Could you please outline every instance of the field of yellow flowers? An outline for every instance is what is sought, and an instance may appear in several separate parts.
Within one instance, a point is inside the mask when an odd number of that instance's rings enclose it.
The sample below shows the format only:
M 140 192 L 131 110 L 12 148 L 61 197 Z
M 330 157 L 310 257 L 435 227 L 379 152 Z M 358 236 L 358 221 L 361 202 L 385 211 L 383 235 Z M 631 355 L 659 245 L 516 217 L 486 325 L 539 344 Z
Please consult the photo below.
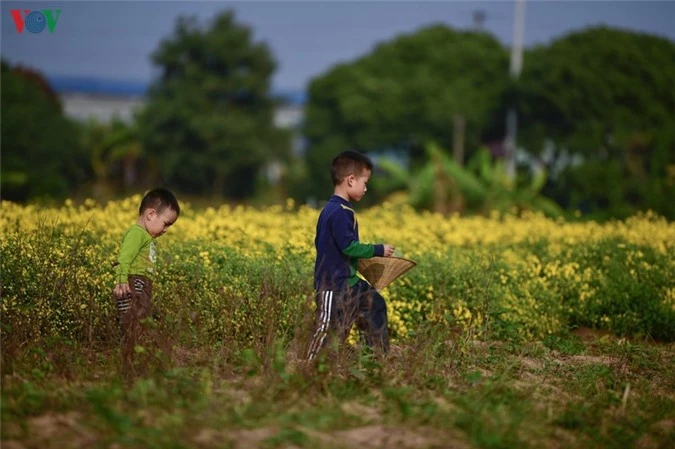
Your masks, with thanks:
M 603 223 L 554 220 L 535 214 L 480 217 L 445 216 L 415 211 L 406 206 L 386 203 L 357 213 L 363 241 L 393 243 L 402 255 L 418 262 L 417 267 L 382 292 L 389 303 L 390 326 L 394 338 L 401 339 L 413 334 L 420 323 L 433 322 L 490 338 L 532 341 L 579 325 L 608 330 L 618 335 L 639 336 L 672 341 L 675 336 L 675 224 L 649 213 L 621 221 Z M 214 342 L 227 336 L 244 342 L 262 338 L 272 319 L 277 333 L 292 335 L 300 317 L 311 308 L 314 230 L 319 210 L 288 203 L 263 209 L 225 206 L 198 210 L 185 203 L 179 221 L 159 240 L 159 272 L 155 285 L 155 302 L 162 315 Z M 136 218 L 140 195 L 100 205 L 89 199 L 79 206 L 68 200 L 60 207 L 47 208 L 3 202 L 0 220 L 0 247 L 3 263 L 2 300 L 3 342 L 21 342 L 55 335 L 78 340 L 96 340 L 115 315 L 111 297 L 114 264 L 122 233 Z
M 2 446 L 10 448 L 282 448 L 392 447 L 411 449 L 450 447 L 487 449 L 530 448 L 610 449 L 671 447 L 675 402 L 672 372 L 675 334 L 675 225 L 651 213 L 608 223 L 554 220 L 535 214 L 479 216 L 440 216 L 392 203 L 357 211 L 363 242 L 388 242 L 419 265 L 382 291 L 389 304 L 392 350 L 387 358 L 374 357 L 353 335 L 348 350 L 322 353 L 314 365 L 303 362 L 313 314 L 312 282 L 314 229 L 319 210 L 301 206 L 195 208 L 183 203 L 181 217 L 158 242 L 158 269 L 153 288 L 153 317 L 145 321 L 149 338 L 135 347 L 133 370 L 119 360 L 120 338 L 112 295 L 114 265 L 122 234 L 136 219 L 140 196 L 102 204 L 90 201 L 47 208 L 3 202 L 0 217 L 0 254 L 2 258 L 1 314 Z

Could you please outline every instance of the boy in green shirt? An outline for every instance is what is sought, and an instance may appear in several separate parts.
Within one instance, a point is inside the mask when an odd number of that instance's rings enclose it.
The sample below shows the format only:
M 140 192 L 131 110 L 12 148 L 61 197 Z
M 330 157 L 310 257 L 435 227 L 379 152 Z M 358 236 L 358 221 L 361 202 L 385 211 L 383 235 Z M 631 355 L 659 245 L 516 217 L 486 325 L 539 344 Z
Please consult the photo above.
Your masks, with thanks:
M 125 363 L 130 362 L 136 343 L 142 336 L 141 321 L 149 316 L 151 312 L 152 277 L 156 260 L 155 239 L 164 234 L 169 227 L 174 224 L 181 212 L 178 203 L 172 192 L 163 188 L 157 188 L 147 193 L 141 202 L 137 221 L 125 232 L 118 258 L 114 294 L 116 298 L 123 341 L 123 359 Z

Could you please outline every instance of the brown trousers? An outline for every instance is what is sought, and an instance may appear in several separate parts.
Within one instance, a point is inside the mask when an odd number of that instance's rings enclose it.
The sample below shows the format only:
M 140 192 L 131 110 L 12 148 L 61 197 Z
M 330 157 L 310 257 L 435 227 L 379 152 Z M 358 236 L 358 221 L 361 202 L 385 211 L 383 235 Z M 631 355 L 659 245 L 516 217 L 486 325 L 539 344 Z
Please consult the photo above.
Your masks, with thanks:
M 129 275 L 128 282 L 131 289 L 131 295 L 121 299 L 117 299 L 117 305 L 122 341 L 122 355 L 123 363 L 128 366 L 133 362 L 134 356 L 135 346 L 143 343 L 146 332 L 145 326 L 143 326 L 142 321 L 151 315 L 152 307 L 151 296 L 152 298 L 152 282 L 148 277 L 140 275 Z

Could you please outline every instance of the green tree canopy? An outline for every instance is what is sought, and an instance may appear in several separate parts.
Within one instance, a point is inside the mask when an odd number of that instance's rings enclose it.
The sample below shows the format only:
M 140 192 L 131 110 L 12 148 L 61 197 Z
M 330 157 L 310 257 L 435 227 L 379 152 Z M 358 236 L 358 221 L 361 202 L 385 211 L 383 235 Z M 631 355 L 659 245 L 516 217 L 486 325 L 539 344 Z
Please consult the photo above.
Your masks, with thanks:
M 494 133 L 501 138 L 503 114 L 497 116 L 508 79 L 508 53 L 496 39 L 485 33 L 456 31 L 443 25 L 435 25 L 379 45 L 369 54 L 353 62 L 339 65 L 311 82 L 306 110 L 305 133 L 309 140 L 308 169 L 315 193 L 325 193 L 330 189 L 329 162 L 333 156 L 344 149 L 353 148 L 363 151 L 397 149 L 416 162 L 424 158 L 424 143 L 432 139 L 448 149 L 452 147 L 454 115 L 464 116 L 466 123 L 466 141 L 469 148 L 477 148 L 480 141 Z
M 150 90 L 147 107 L 141 115 L 139 121 L 142 142 L 147 153 L 158 159 L 161 172 L 166 181 L 185 191 L 242 197 L 251 194 L 255 184 L 255 176 L 264 163 L 276 158 L 283 158 L 290 145 L 286 134 L 275 128 L 273 124 L 274 100 L 270 92 L 270 79 L 277 65 L 266 43 L 253 43 L 251 29 L 237 23 L 232 11 L 218 15 L 209 27 L 202 27 L 195 18 L 179 18 L 173 36 L 163 41 L 152 57 L 160 73 Z
M 77 129 L 74 123 L 64 116 L 58 98 L 41 74 L 27 69 L 13 68 L 3 61 L 1 65 L 2 91 L 1 113 L 2 157 L 1 187 L 3 200 L 23 201 L 37 197 L 62 197 L 67 195 L 70 188 L 80 181 L 86 174 L 82 171 L 86 164 L 78 139 Z
M 674 123 L 675 95 L 673 84 L 675 77 L 675 43 L 660 37 L 604 27 L 598 27 L 570 34 L 553 42 L 548 46 L 539 46 L 527 52 L 523 72 L 518 85 L 518 97 L 521 131 L 519 138 L 531 152 L 539 152 L 548 138 L 574 152 L 595 156 L 599 148 L 613 145 L 618 148 L 624 146 L 638 132 L 652 132 Z
M 546 147 L 554 150 L 556 160 L 566 153 L 581 156 L 582 166 L 568 166 L 559 180 L 558 191 L 551 192 L 560 201 L 574 207 L 585 207 L 589 209 L 623 208 L 627 202 L 638 208 L 652 207 L 665 214 L 667 208 L 664 200 L 674 193 L 668 183 L 668 166 L 675 163 L 675 43 L 660 37 L 604 27 L 597 27 L 573 33 L 527 52 L 523 72 L 515 91 L 519 114 L 519 143 L 535 154 L 541 154 Z M 632 213 L 629 207 L 624 213 Z

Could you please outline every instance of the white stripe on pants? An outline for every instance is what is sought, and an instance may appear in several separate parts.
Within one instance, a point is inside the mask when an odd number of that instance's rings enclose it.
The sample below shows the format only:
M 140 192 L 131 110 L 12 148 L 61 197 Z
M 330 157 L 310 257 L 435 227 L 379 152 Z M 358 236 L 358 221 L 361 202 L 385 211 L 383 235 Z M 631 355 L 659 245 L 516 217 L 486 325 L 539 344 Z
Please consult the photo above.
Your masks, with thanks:
M 309 347 L 308 359 L 311 360 L 315 357 L 323 345 L 326 337 L 328 333 L 331 319 L 333 296 L 333 291 L 325 291 L 321 293 L 321 299 L 318 303 L 319 311 L 319 318 L 317 328 L 313 336 L 312 341 Z

